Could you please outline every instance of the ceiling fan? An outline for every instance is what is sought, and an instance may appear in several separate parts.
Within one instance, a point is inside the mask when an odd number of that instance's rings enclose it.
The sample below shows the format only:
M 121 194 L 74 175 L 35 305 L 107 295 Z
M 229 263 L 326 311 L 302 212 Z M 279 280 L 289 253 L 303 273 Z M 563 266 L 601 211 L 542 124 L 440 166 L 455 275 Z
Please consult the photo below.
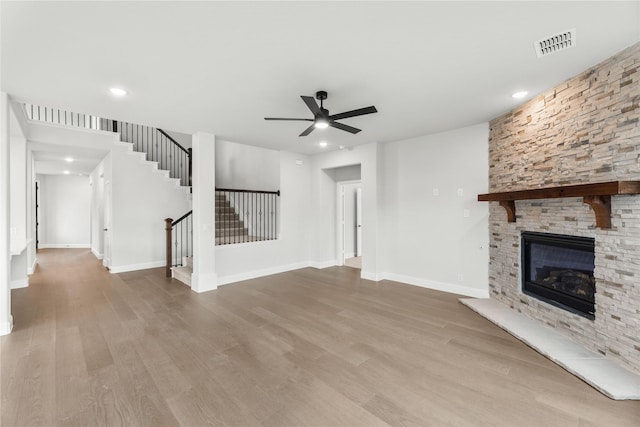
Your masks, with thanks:
M 315 128 L 320 128 L 333 127 L 350 133 L 355 134 L 361 131 L 360 129 L 337 122 L 337 120 L 364 115 L 369 114 L 376 113 L 377 109 L 373 106 L 358 109 L 332 115 L 330 115 L 328 110 L 323 107 L 323 102 L 327 97 L 327 91 L 318 91 L 315 96 L 320 102 L 320 107 L 312 96 L 301 96 L 302 99 L 314 115 L 314 119 L 302 118 L 265 118 L 265 120 L 305 121 L 313 122 L 310 126 L 299 135 L 300 137 L 309 135 Z

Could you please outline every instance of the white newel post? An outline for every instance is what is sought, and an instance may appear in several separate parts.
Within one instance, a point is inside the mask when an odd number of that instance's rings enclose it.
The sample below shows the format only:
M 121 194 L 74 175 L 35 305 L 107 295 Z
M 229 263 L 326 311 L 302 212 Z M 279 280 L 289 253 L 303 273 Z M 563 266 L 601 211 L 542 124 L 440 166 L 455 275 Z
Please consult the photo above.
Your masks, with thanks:
M 215 135 L 199 132 L 192 137 L 192 178 L 193 200 L 193 270 L 191 286 L 192 290 L 198 293 L 217 289 L 217 281 L 215 265 Z
M 11 313 L 11 291 L 10 286 L 11 278 L 10 267 L 11 263 L 10 246 L 10 235 L 9 231 L 10 223 L 10 164 L 9 160 L 10 156 L 9 144 L 10 140 L 9 127 L 9 106 L 8 95 L 5 93 L 0 93 L 0 335 L 10 334 L 13 324 Z

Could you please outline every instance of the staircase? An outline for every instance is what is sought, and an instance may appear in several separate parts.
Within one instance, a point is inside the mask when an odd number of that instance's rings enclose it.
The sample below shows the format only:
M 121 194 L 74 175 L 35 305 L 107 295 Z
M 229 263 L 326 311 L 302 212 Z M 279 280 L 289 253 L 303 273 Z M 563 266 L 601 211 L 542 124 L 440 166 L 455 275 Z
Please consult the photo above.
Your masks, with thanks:
M 215 209 L 216 237 L 216 245 L 226 244 L 241 243 L 251 241 L 248 229 L 235 210 L 230 201 L 226 197 L 225 193 L 216 191 Z
M 190 286 L 191 284 L 191 279 L 193 271 L 193 257 L 183 257 L 183 262 L 182 266 L 172 267 L 172 277 Z

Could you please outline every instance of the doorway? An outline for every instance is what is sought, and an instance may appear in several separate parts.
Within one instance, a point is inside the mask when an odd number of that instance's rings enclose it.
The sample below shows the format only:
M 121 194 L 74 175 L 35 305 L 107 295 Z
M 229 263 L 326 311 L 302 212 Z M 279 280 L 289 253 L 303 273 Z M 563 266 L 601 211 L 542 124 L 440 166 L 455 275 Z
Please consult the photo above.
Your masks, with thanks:
M 354 268 L 361 269 L 362 261 L 362 194 L 361 181 L 343 181 L 337 183 L 337 193 L 338 197 L 337 206 L 338 210 L 337 215 L 338 234 L 337 238 L 338 246 L 338 255 L 339 264 Z

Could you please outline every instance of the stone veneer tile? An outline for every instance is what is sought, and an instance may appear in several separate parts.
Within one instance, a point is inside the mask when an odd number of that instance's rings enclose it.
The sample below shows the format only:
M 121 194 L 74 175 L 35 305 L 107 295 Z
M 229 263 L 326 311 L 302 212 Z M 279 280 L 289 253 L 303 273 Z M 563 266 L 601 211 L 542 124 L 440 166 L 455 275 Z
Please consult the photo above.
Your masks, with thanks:
M 491 298 L 498 300 L 526 315 L 550 326 L 636 372 L 640 371 L 640 196 L 614 196 L 612 200 L 612 228 L 608 230 L 595 229 L 595 216 L 589 206 L 582 203 L 582 198 L 516 201 L 517 223 L 507 223 L 505 210 L 493 201 L 490 208 L 490 260 L 489 277 Z M 640 180 L 640 42 L 609 59 L 494 120 L 490 123 L 489 166 L 490 192 L 509 191 L 552 186 L 621 180 Z M 520 289 L 520 234 L 523 230 L 591 237 L 595 239 L 596 319 L 592 321 L 562 310 L 523 294 Z

